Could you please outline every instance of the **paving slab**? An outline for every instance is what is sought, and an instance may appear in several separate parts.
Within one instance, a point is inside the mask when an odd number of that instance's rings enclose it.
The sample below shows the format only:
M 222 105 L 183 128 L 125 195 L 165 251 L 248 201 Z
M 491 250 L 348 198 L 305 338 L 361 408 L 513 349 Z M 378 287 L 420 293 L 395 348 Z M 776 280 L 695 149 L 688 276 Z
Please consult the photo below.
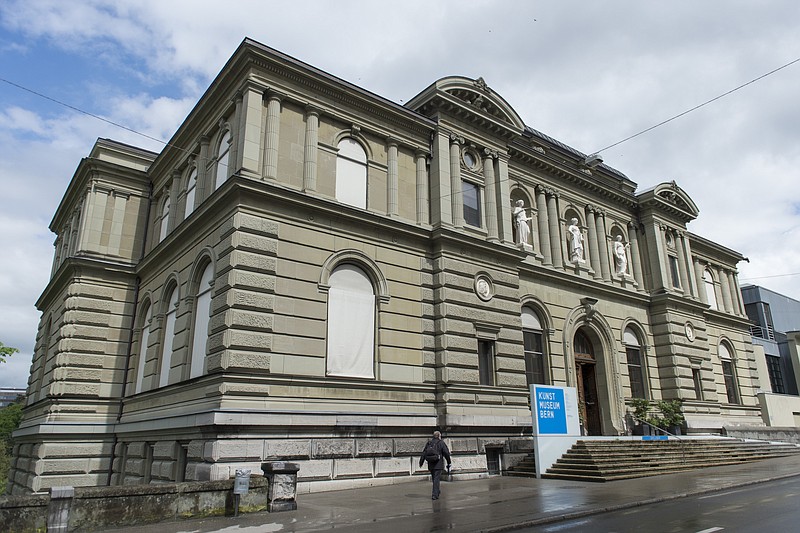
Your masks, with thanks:
M 395 533 L 437 532 L 441 531 L 493 533 L 585 516 L 592 514 L 653 503 L 681 497 L 800 475 L 800 455 L 727 466 L 707 468 L 672 474 L 602 483 L 568 481 L 502 476 L 442 483 L 442 496 L 436 501 L 430 499 L 430 482 L 426 479 L 390 485 L 300 495 L 297 500 L 298 510 L 289 512 L 243 514 L 236 517 L 223 517 L 166 522 L 156 524 L 106 530 L 121 533 L 248 533 L 338 531 Z

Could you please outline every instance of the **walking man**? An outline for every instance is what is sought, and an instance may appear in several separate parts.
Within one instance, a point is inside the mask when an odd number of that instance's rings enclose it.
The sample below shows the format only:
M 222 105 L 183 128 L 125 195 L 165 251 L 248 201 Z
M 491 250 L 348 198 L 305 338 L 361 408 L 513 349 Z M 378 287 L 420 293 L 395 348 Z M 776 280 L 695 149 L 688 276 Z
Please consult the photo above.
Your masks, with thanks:
M 420 468 L 427 461 L 432 483 L 432 500 L 438 500 L 440 493 L 440 483 L 442 472 L 445 467 L 445 461 L 449 472 L 451 465 L 451 458 L 449 450 L 446 444 L 441 438 L 441 434 L 438 430 L 433 433 L 433 438 L 426 443 L 419 461 Z

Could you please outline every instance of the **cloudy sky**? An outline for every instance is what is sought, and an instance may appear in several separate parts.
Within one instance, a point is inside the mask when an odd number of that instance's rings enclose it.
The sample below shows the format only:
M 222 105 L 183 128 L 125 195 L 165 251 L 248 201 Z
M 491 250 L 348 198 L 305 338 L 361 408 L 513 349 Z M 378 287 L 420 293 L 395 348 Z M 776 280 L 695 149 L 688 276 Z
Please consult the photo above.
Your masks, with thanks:
M 527 124 L 585 153 L 593 153 L 788 64 L 777 72 L 647 133 L 602 152 L 604 160 L 644 188 L 675 179 L 702 211 L 689 230 L 742 253 L 750 260 L 739 265 L 741 282 L 758 284 L 800 300 L 800 62 L 789 65 L 800 57 L 800 4 L 795 0 L 680 0 L 668 2 L 485 0 L 328 1 L 160 0 L 3 0 L 0 4 L 0 284 L 0 342 L 22 350 L 0 368 L 0 386 L 25 386 L 39 317 L 35 304 L 50 276 L 54 236 L 47 227 L 75 169 L 98 137 L 107 137 L 160 152 L 160 143 L 89 115 L 96 116 L 156 139 L 167 140 L 244 37 L 249 37 L 401 104 L 438 79 L 447 75 L 480 76 L 514 108 Z

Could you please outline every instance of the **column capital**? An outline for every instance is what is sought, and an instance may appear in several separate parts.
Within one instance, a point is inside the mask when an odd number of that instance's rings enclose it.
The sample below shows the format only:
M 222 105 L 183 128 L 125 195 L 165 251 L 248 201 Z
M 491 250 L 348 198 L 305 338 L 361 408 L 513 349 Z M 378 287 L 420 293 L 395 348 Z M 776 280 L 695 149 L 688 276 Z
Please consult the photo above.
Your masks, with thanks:
M 393 137 L 387 137 L 386 139 L 386 143 L 387 147 L 395 147 L 395 148 L 399 146 L 399 140 Z
M 484 160 L 491 159 L 496 159 L 498 156 L 498 152 L 487 148 L 482 149 Z
M 312 104 L 307 104 L 304 109 L 305 109 L 306 116 L 314 116 L 319 117 L 321 110 L 317 107 Z
M 450 133 L 449 137 L 451 144 L 463 145 L 465 143 L 465 139 L 462 137 L 454 133 Z

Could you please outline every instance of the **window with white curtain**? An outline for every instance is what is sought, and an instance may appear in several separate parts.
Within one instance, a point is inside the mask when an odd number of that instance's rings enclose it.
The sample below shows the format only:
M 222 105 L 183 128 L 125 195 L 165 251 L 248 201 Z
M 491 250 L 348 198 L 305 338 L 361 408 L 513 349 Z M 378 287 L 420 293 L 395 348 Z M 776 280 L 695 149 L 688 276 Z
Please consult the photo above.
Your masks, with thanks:
M 168 304 L 166 311 L 164 333 L 162 345 L 161 366 L 159 380 L 159 387 L 166 386 L 169 382 L 169 378 L 173 348 L 178 299 L 178 292 L 177 288 L 173 288 L 169 295 Z
M 192 350 L 191 355 L 190 378 L 192 378 L 202 375 L 206 370 L 205 366 L 208 335 L 208 326 L 210 317 L 212 285 L 213 281 L 213 269 L 210 263 L 205 268 L 201 276 L 195 301 L 195 307 L 194 322 L 192 332 Z
M 136 376 L 135 387 L 134 392 L 138 394 L 142 391 L 144 375 L 144 368 L 146 363 L 147 349 L 149 343 L 150 327 L 152 315 L 151 312 L 153 308 L 149 305 L 145 314 L 141 328 L 140 340 Z
M 327 336 L 327 374 L 333 376 L 368 378 L 375 378 L 374 367 L 375 319 L 376 302 L 374 289 L 370 279 L 364 271 L 355 265 L 345 264 L 336 268 L 329 277 Z
M 367 204 L 367 155 L 363 148 L 357 141 L 349 137 L 341 140 L 338 144 L 335 193 L 336 199 L 340 202 L 361 208 L 366 208 Z
M 186 203 L 185 210 L 185 219 L 193 212 L 195 203 L 198 173 L 195 167 L 191 172 L 187 181 Z
M 217 154 L 217 162 L 215 184 L 215 189 L 219 188 L 227 179 L 229 175 L 229 159 L 231 136 L 229 131 L 225 131 L 220 141 Z

